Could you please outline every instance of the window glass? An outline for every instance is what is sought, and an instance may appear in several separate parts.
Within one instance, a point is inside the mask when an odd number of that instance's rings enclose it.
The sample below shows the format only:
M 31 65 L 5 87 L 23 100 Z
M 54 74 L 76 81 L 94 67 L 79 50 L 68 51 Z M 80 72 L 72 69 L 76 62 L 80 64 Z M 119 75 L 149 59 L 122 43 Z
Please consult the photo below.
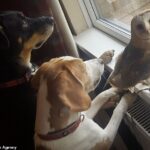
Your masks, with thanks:
M 91 3 L 94 4 L 94 10 L 97 17 L 97 19 L 102 19 L 122 28 L 126 30 L 130 31 L 130 26 L 131 20 L 133 17 L 134 16 L 140 12 L 146 9 L 150 9 L 150 0 L 91 0 Z

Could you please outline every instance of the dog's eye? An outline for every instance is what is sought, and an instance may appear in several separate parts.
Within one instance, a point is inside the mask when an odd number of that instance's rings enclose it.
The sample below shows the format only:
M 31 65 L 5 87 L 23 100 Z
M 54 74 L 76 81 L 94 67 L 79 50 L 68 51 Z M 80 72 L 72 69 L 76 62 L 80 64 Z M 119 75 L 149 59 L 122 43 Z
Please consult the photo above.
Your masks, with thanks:
M 21 22 L 24 24 L 22 24 L 23 28 L 24 28 L 28 27 L 28 23 L 25 21 Z

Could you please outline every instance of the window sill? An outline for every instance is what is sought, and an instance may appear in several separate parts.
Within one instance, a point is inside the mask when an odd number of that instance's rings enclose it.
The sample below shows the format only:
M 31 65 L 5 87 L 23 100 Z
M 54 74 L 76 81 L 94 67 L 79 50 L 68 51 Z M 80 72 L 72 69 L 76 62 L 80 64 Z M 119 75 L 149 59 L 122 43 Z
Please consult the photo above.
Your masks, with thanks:
M 81 33 L 77 36 L 75 38 L 76 43 L 82 48 L 86 50 L 92 54 L 96 57 L 98 57 L 104 52 L 111 49 L 115 50 L 115 54 L 112 61 L 108 65 L 109 69 L 113 70 L 115 65 L 115 62 L 117 57 L 124 49 L 126 45 L 123 43 L 110 36 L 103 32 L 94 28 L 91 28 Z
M 104 52 L 108 50 L 114 49 L 115 50 L 115 54 L 112 61 L 107 65 L 107 67 L 111 72 L 114 69 L 115 63 L 118 56 L 124 49 L 126 45 L 126 44 L 123 43 L 110 36 L 103 32 L 94 28 L 91 28 L 81 33 L 77 36 L 74 37 L 77 44 L 78 45 L 85 50 L 86 50 L 90 53 L 96 57 L 98 57 Z M 149 104 L 150 104 L 150 94 L 149 90 L 145 90 L 141 92 L 140 91 L 139 96 L 143 99 Z M 135 92 L 136 92 L 142 89 L 144 87 L 138 86 L 135 87 Z

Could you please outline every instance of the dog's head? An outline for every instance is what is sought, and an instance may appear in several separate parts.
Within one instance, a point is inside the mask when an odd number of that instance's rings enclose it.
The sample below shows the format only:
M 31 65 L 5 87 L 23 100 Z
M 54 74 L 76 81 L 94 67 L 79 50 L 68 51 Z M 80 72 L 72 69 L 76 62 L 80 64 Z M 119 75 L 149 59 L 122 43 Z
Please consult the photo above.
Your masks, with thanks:
M 46 84 L 47 90 L 47 95 L 44 96 L 49 103 L 50 105 L 51 126 L 58 129 L 62 127 L 66 122 L 69 117 L 72 113 L 80 112 L 86 110 L 90 107 L 91 100 L 88 94 L 88 92 L 89 92 L 95 89 L 99 82 L 102 74 L 104 70 L 104 65 L 102 60 L 100 59 L 95 59 L 84 62 L 80 59 L 67 56 L 66 57 L 62 57 L 53 59 L 50 61 L 43 64 L 39 69 L 35 75 L 32 80 L 33 87 L 38 90 L 39 94 L 41 89 L 40 87 L 44 83 Z
M 39 48 L 48 38 L 52 33 L 53 29 L 53 18 L 51 17 L 45 17 L 45 16 L 37 18 L 30 18 L 23 15 L 23 13 L 15 11 L 8 11 L 4 12 L 0 12 L 0 43 L 1 59 L 4 61 L 8 62 L 12 60 L 17 60 L 24 65 L 30 67 L 30 60 L 31 50 Z
M 146 40 L 150 41 L 150 9 L 148 10 L 146 10 L 143 12 L 134 17 L 131 22 L 131 32 L 132 32 L 131 36 L 132 36 L 134 41 L 133 42 L 136 40 L 138 40 L 140 43 L 140 40 L 144 41 L 148 41 Z M 139 43 L 135 43 L 133 44 L 137 44 Z
M 148 10 L 136 16 L 132 19 L 131 26 L 131 40 L 130 42 L 123 52 L 119 57 L 115 66 L 115 68 L 109 79 L 110 83 L 115 86 L 121 88 L 128 88 L 134 86 L 139 82 L 150 77 L 150 10 Z

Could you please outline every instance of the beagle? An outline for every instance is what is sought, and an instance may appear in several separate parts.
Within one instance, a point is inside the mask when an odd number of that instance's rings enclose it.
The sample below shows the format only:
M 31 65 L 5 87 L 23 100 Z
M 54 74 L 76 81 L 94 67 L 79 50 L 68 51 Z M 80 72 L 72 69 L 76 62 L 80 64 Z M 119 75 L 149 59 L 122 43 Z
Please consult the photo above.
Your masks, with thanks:
M 118 99 L 119 90 L 115 88 L 111 88 L 101 93 L 92 101 L 88 94 L 91 91 L 95 89 L 99 82 L 104 70 L 104 62 L 108 60 L 102 60 L 102 58 L 89 60 L 90 61 L 83 61 L 80 59 L 66 56 L 64 57 L 56 58 L 49 61 L 43 64 L 39 69 L 35 75 L 32 80 L 33 87 L 37 89 L 37 109 L 36 113 L 35 134 L 35 144 L 36 150 L 108 150 L 111 146 L 116 134 L 120 123 L 122 119 L 124 114 L 135 98 L 135 95 L 128 93 L 123 96 L 115 109 L 111 118 L 108 124 L 104 130 L 95 122 L 93 120 L 94 117 L 99 110 L 108 100 L 113 99 Z

